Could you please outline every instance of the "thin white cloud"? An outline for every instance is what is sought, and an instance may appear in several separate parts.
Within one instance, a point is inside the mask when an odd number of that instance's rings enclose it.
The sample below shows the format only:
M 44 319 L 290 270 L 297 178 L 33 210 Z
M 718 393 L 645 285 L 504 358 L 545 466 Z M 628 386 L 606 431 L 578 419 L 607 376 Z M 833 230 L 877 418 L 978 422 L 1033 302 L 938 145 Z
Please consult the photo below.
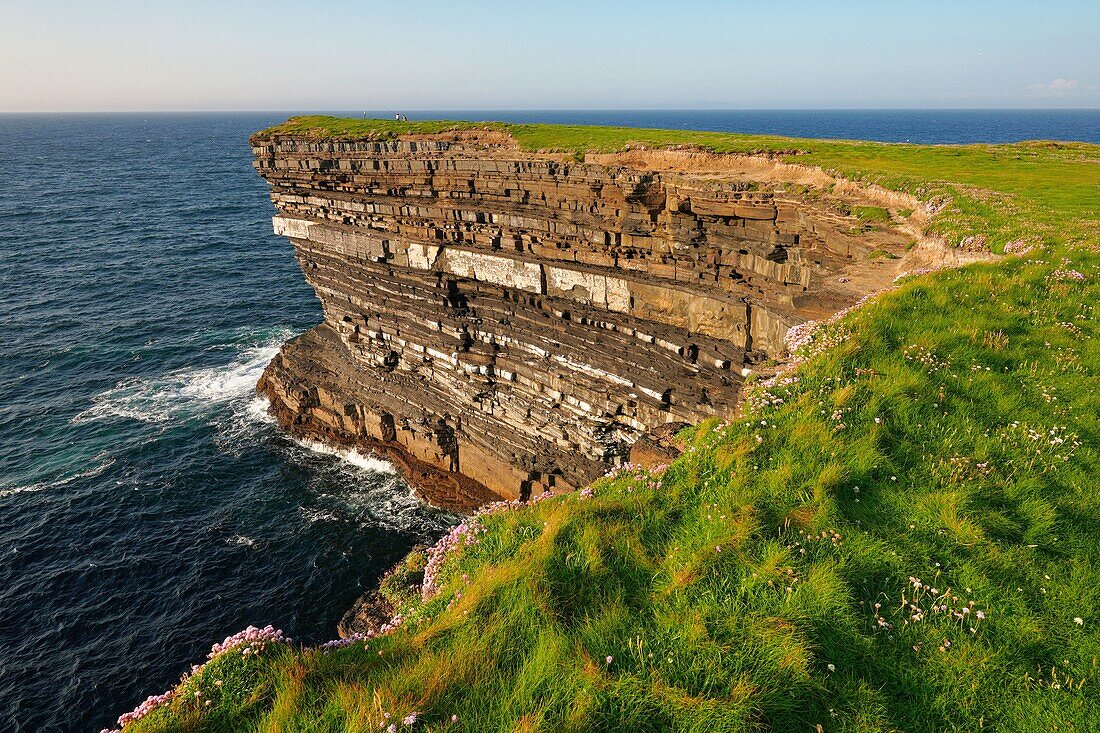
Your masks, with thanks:
M 1027 87 L 1028 91 L 1037 96 L 1060 96 L 1073 91 L 1078 87 L 1078 79 L 1073 79 L 1058 78 L 1046 83 L 1032 84 Z
M 1049 87 L 1055 91 L 1070 90 L 1075 89 L 1078 85 L 1078 81 L 1075 79 L 1067 79 L 1059 78 L 1050 82 Z

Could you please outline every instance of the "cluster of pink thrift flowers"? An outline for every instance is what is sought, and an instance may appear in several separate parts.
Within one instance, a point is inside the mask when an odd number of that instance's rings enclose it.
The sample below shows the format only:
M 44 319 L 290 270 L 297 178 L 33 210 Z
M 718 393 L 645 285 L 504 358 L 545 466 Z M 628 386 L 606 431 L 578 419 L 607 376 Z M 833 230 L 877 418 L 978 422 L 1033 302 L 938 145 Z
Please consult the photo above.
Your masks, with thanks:
M 381 625 L 377 635 L 385 635 L 395 630 L 404 624 L 406 618 L 401 614 L 397 614 L 388 622 Z
M 613 480 L 625 476 L 632 476 L 639 479 L 643 479 L 643 487 L 650 489 L 659 488 L 659 478 L 668 467 L 668 464 L 659 464 L 648 467 L 628 462 L 613 467 L 604 473 L 601 478 Z M 581 492 L 582 498 L 592 498 L 595 494 L 594 488 L 590 486 Z M 633 493 L 635 486 L 631 484 L 625 488 L 626 493 Z
M 1006 244 L 1004 248 L 1004 253 L 1007 255 L 1013 255 L 1022 256 L 1030 252 L 1034 249 L 1034 245 L 1028 243 L 1022 239 L 1017 239 Z
M 378 726 L 381 729 L 385 729 L 386 733 L 396 733 L 398 726 L 398 722 L 389 722 L 394 716 L 389 712 L 383 713 L 383 717 Z M 417 711 L 413 711 L 404 716 L 400 722 L 402 726 L 413 726 L 418 720 L 420 713 Z M 457 716 L 452 716 L 452 722 L 457 721 Z
M 289 643 L 290 639 L 284 635 L 282 631 L 276 629 L 270 624 L 261 629 L 254 626 L 250 626 L 243 630 L 226 638 L 222 643 L 213 645 L 207 659 L 213 659 L 220 655 L 238 648 L 242 648 L 242 655 L 260 654 L 266 647 L 268 643 Z
M 952 365 L 950 361 L 944 358 L 938 357 L 934 352 L 923 346 L 916 344 L 907 345 L 903 350 L 903 358 L 909 361 L 913 361 L 922 365 L 930 372 L 943 369 L 949 369 Z
M 966 626 L 971 633 L 976 633 L 978 624 L 986 618 L 986 611 L 977 608 L 976 601 L 963 599 L 948 588 L 941 593 L 937 588 L 925 583 L 915 576 L 909 576 L 910 591 L 908 597 L 903 592 L 900 611 L 905 615 L 904 624 L 919 623 L 929 614 L 937 614 L 945 616 Z M 944 651 L 950 644 L 941 645 L 940 651 Z
M 282 631 L 268 625 L 261 629 L 253 626 L 228 637 L 222 643 L 213 645 L 207 659 L 212 660 L 221 655 L 240 648 L 242 655 L 256 655 L 263 651 L 270 642 L 290 643 L 291 639 L 284 635 Z M 176 695 L 177 687 L 162 694 L 150 696 L 133 710 L 120 716 L 117 721 L 119 729 L 103 729 L 100 733 L 121 733 L 120 728 L 143 718 L 157 709 L 171 702 Z M 181 677 L 179 685 L 183 684 L 194 675 L 201 671 L 204 665 L 193 665 L 190 670 Z M 195 692 L 196 699 L 201 697 L 201 692 Z
M 443 566 L 446 560 L 457 548 L 472 546 L 478 543 L 478 536 L 486 531 L 475 514 L 455 527 L 428 550 L 427 557 L 421 589 L 421 595 L 424 600 L 431 598 L 438 590 L 438 579 Z
M 437 593 L 439 575 L 447 558 L 459 548 L 474 546 L 480 541 L 478 537 L 486 531 L 480 520 L 484 516 L 513 510 L 538 503 L 553 496 L 550 492 L 544 492 L 524 501 L 520 499 L 493 502 L 482 507 L 473 515 L 455 527 L 427 551 L 427 557 L 421 589 L 421 598 L 427 600 Z
M 1038 468 L 1044 471 L 1055 469 L 1058 465 L 1070 461 L 1082 443 L 1078 434 L 1070 432 L 1067 426 L 1033 427 L 1018 421 L 1014 421 L 1000 431 L 1001 439 L 1029 455 L 1028 470 Z
M 756 383 L 748 394 L 746 399 L 751 409 L 758 412 L 769 407 L 777 408 L 785 403 L 786 399 L 792 395 L 792 387 L 800 383 L 800 376 L 779 372 L 766 379 Z
M 643 470 L 642 465 L 627 462 L 612 467 L 603 474 L 603 478 L 609 478 L 613 479 L 625 474 L 634 473 Z
M 814 348 L 799 359 L 793 360 L 792 366 L 799 364 L 816 354 L 838 344 L 847 338 L 849 334 L 845 332 L 838 332 L 830 334 L 826 337 L 821 336 L 822 328 L 836 323 L 851 313 L 859 309 L 879 294 L 880 290 L 865 295 L 852 305 L 837 312 L 824 321 L 809 321 L 793 326 L 784 337 L 784 344 L 788 352 L 793 356 L 809 344 L 814 343 Z
M 162 694 L 150 696 L 132 711 L 119 717 L 117 722 L 120 727 L 143 718 L 154 710 L 169 703 L 175 696 L 174 689 Z M 108 730 L 103 733 L 110 733 Z
M 840 533 L 835 530 L 824 530 L 819 533 L 809 533 L 801 529 L 798 532 L 799 538 L 792 547 L 801 554 L 806 554 L 806 548 L 823 547 L 839 547 L 843 545 L 843 539 Z M 859 492 L 858 487 L 855 487 L 855 493 Z
M 1059 268 L 1052 272 L 1050 276 L 1052 280 L 1063 281 L 1086 281 L 1087 279 L 1085 275 L 1074 269 Z
M 358 642 L 368 640 L 369 635 L 356 633 L 343 638 L 332 640 L 322 643 L 319 647 L 322 652 L 326 652 L 337 649 L 344 648 Z
M 1070 322 L 1060 322 L 1060 325 L 1072 334 L 1079 339 L 1084 339 L 1085 337 L 1084 333 L 1079 327 L 1074 324 Z
M 318 648 L 325 654 L 335 650 L 345 648 L 359 642 L 367 641 L 373 638 L 391 633 L 402 626 L 408 619 L 401 613 L 395 615 L 388 621 L 382 624 L 377 630 L 370 633 L 356 633 L 343 638 L 334 639 L 320 644 Z
M 783 340 L 785 346 L 790 353 L 794 353 L 804 346 L 809 343 L 820 326 L 819 322 L 810 320 L 796 325 L 790 328 L 785 335 Z

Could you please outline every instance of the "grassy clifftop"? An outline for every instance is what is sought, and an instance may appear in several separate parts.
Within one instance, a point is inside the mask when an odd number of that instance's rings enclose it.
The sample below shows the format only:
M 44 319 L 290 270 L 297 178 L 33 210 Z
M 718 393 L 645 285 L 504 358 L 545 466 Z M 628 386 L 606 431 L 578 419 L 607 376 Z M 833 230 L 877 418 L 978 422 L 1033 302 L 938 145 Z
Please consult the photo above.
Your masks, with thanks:
M 1100 175 L 1097 146 L 1043 144 L 935 148 L 652 131 L 501 125 L 525 147 L 570 149 L 684 142 L 729 150 L 805 150 L 795 158 L 884 184 L 951 197 L 947 217 L 962 232 L 1025 240 L 1034 250 L 993 263 L 903 279 L 896 288 L 800 339 L 795 367 L 770 383 L 753 385 L 745 419 L 699 425 L 684 435 L 690 449 L 664 471 L 623 470 L 577 493 L 473 518 L 431 555 L 413 554 L 382 589 L 401 612 L 397 631 L 327 650 L 302 648 L 276 640 L 225 650 L 125 731 L 517 731 L 524 730 L 841 731 L 1083 731 L 1100 729 L 1100 368 L 1098 217 Z M 439 130 L 452 124 L 301 119 L 273 131 L 357 134 Z
M 399 122 L 394 120 L 301 116 L 256 134 L 256 140 L 281 135 L 305 135 L 321 137 L 387 139 L 409 134 L 434 134 L 457 130 L 486 129 L 507 133 L 526 151 L 557 151 L 579 155 L 589 152 L 617 152 L 627 147 L 656 149 L 677 146 L 692 146 L 721 153 L 760 153 L 777 155 L 783 160 L 822 168 L 855 180 L 877 183 L 891 189 L 908 192 L 925 201 L 943 200 L 947 207 L 937 217 L 931 229 L 955 243 L 968 236 L 985 236 L 995 252 L 1011 241 L 1027 239 L 1083 243 L 1100 239 L 1100 145 L 1041 141 L 1003 145 L 934 146 L 851 141 L 835 141 L 721 133 L 611 127 L 440 121 Z

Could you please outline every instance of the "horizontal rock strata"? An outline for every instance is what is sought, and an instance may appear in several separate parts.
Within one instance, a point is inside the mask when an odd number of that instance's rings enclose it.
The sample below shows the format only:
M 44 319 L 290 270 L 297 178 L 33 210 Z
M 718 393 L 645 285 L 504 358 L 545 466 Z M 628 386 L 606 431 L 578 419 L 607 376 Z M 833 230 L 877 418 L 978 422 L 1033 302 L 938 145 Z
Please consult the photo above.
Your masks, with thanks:
M 296 434 L 364 446 L 393 459 L 418 490 L 435 503 L 467 509 L 488 499 L 578 488 L 628 457 L 632 443 L 656 425 L 730 415 L 736 410 L 744 372 L 780 349 L 789 326 L 846 307 L 894 270 L 870 253 L 902 251 L 908 238 L 888 227 L 872 235 L 823 191 L 799 193 L 716 177 L 574 162 L 471 139 L 334 140 L 287 136 L 253 139 L 256 169 L 271 185 L 275 232 L 292 240 L 302 270 L 323 304 L 325 323 L 286 344 L 259 383 L 281 424 Z

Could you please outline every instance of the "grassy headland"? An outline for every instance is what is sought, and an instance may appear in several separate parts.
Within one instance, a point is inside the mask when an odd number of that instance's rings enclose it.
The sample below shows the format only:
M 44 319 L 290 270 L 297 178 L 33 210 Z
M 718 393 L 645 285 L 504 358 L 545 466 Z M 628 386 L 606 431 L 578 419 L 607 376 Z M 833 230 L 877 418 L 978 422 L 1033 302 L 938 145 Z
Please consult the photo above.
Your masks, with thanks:
M 619 471 L 582 492 L 474 518 L 432 557 L 414 553 L 382 588 L 404 618 L 400 629 L 328 651 L 270 641 L 256 653 L 225 651 L 187 680 L 173 698 L 125 731 L 480 731 L 641 730 L 714 731 L 1083 731 L 1100 729 L 1100 348 L 1096 309 L 1100 299 L 1100 146 L 1056 143 L 938 147 L 609 128 L 491 125 L 512 134 L 523 148 L 578 151 L 690 145 L 735 152 L 783 151 L 783 157 L 930 198 L 944 196 L 948 207 L 934 220 L 938 231 L 953 238 L 987 235 L 996 249 L 1020 239 L 1036 248 L 1024 256 L 901 280 L 897 287 L 802 340 L 796 368 L 750 391 L 746 418 L 727 423 L 711 421 L 687 431 L 688 451 L 663 472 Z M 458 124 L 298 118 L 262 134 L 314 132 L 350 136 L 442 131 Z
M 1000 252 L 1005 243 L 1019 239 L 1083 244 L 1100 240 L 1100 146 L 1082 143 L 1035 141 L 1006 145 L 937 146 L 806 139 L 724 133 L 611 127 L 442 121 L 400 122 L 391 120 L 301 116 L 256 134 L 261 138 L 282 134 L 299 134 L 341 138 L 393 138 L 400 134 L 431 134 L 464 129 L 487 129 L 508 133 L 524 150 L 561 152 L 582 156 L 587 152 L 616 152 L 628 148 L 696 147 L 713 152 L 774 155 L 785 161 L 819 167 L 851 179 L 910 193 L 925 201 L 942 200 L 947 204 L 930 229 L 955 244 L 967 236 L 985 236 L 993 250 Z

